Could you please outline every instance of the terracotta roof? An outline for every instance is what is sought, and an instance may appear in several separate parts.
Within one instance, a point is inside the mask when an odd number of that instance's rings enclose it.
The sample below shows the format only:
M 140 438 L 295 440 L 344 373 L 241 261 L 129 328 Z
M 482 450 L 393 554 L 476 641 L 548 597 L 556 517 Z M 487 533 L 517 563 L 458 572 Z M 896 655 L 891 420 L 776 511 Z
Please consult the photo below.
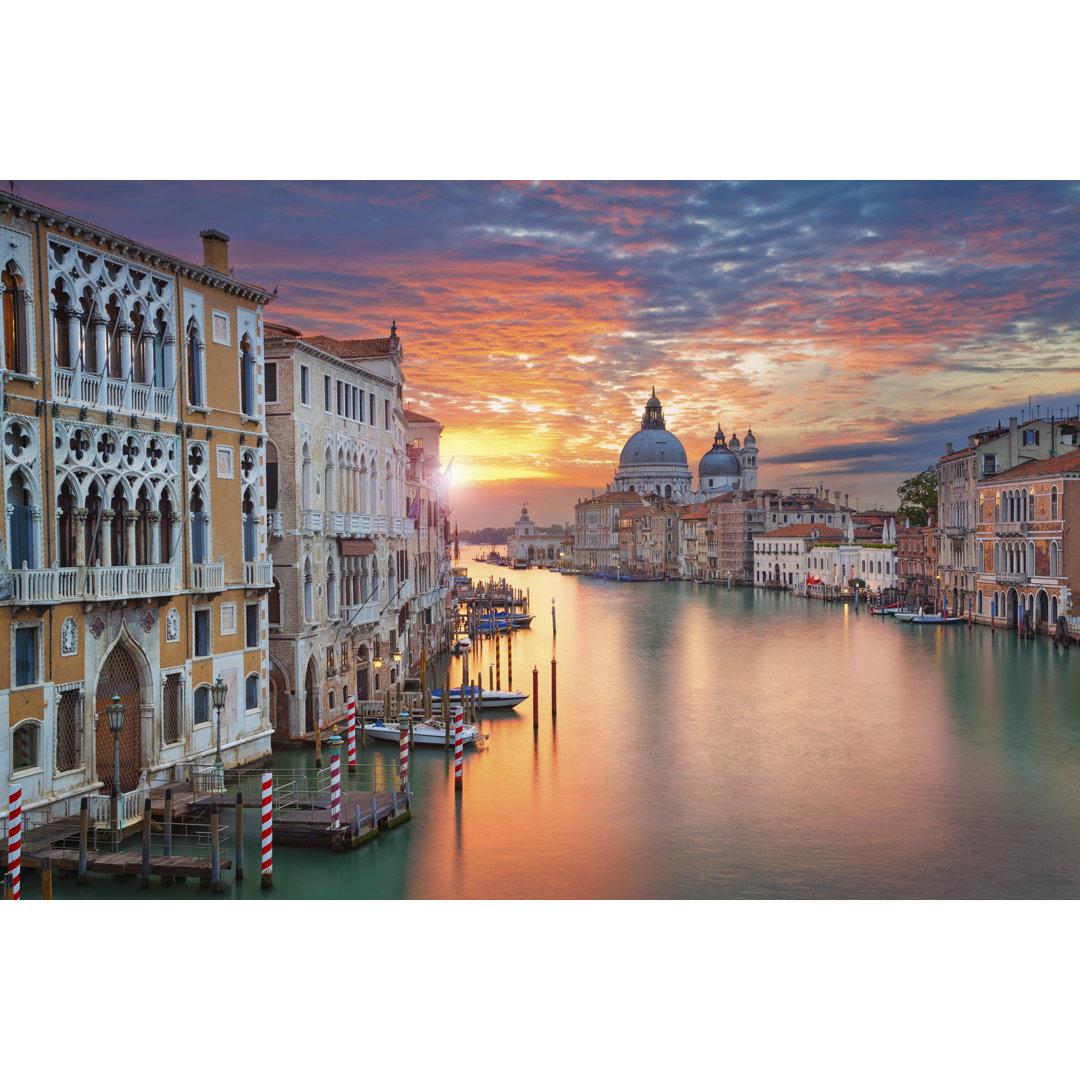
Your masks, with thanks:
M 679 516 L 684 520 L 708 520 L 708 510 L 693 507 L 680 511 Z
M 840 530 L 817 523 L 803 523 L 785 526 L 771 531 L 758 534 L 758 538 L 779 537 L 807 537 L 816 531 L 819 538 L 825 540 L 840 539 L 843 535 Z
M 406 408 L 403 412 L 404 417 L 407 422 L 420 423 L 439 423 L 434 418 L 428 417 Z
M 389 355 L 399 339 L 390 337 L 373 339 L 354 339 L 340 340 L 324 335 L 318 335 L 303 339 L 309 344 L 341 359 L 363 359 Z
M 580 505 L 602 503 L 643 503 L 644 501 L 638 493 L 634 492 L 625 492 L 614 491 L 603 493 L 600 495 L 581 500 Z
M 1074 450 L 1067 454 L 1052 458 L 1028 461 L 1011 469 L 995 475 L 993 482 L 998 482 L 1006 479 L 1010 482 L 1016 479 L 1032 476 L 1057 475 L 1069 472 L 1080 471 L 1080 450 Z

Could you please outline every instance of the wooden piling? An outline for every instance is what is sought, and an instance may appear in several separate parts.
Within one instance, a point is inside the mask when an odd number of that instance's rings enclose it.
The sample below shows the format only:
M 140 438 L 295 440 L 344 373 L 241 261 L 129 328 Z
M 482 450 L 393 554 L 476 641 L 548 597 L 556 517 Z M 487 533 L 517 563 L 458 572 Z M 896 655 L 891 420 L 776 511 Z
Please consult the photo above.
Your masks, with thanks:
M 321 747 L 321 716 L 317 716 L 315 727 L 315 764 L 316 768 L 322 768 Z
M 218 805 L 216 801 L 211 805 L 210 829 L 211 839 L 211 890 L 216 893 L 221 891 L 220 872 L 220 857 L 219 814 Z
M 117 852 L 119 848 L 119 828 L 118 805 L 118 793 L 115 781 L 110 796 L 110 827 L 112 831 L 112 851 Z
M 165 793 L 164 808 L 164 856 L 171 856 L 172 827 L 173 811 L 173 800 L 171 788 L 167 788 Z
M 244 832 L 243 799 L 242 793 L 238 792 L 236 798 L 236 817 L 234 847 L 234 876 L 236 880 L 243 880 L 243 836 Z
M 556 660 L 553 656 L 551 663 L 551 697 L 552 717 L 554 722 L 556 715 L 556 702 L 557 698 L 556 691 L 557 678 L 556 673 Z
M 533 710 L 533 725 L 534 729 L 538 729 L 538 669 L 534 664 L 533 675 L 533 686 L 532 690 Z
M 482 678 L 478 677 L 476 685 L 476 700 L 477 714 L 480 714 L 482 707 L 483 691 Z
M 447 671 L 440 703 L 441 707 L 441 715 L 444 727 L 444 750 L 449 751 L 451 745 L 449 720 L 450 716 L 449 706 L 450 688 L 450 682 L 449 671 Z
M 50 857 L 44 857 L 42 861 L 41 875 L 42 895 L 43 900 L 53 900 L 52 868 Z
M 392 715 L 391 710 L 391 697 L 390 690 L 388 687 L 384 693 L 384 722 L 388 727 L 391 722 Z
M 150 850 L 151 828 L 151 800 L 148 796 L 144 801 L 143 827 L 142 832 L 142 855 L 140 889 L 148 889 L 150 884 Z
M 512 630 L 508 621 L 507 642 L 507 661 L 508 683 L 508 691 L 512 691 Z M 510 615 L 509 610 L 507 614 L 509 621 Z
M 496 661 L 496 691 L 501 690 L 501 661 L 500 638 L 497 634 L 495 637 Z
M 77 884 L 82 885 L 86 884 L 88 835 L 89 813 L 87 796 L 83 796 L 80 801 L 79 860 L 77 878 Z
M 3 900 L 11 900 L 14 898 L 13 887 L 13 875 L 9 872 L 5 874 L 3 890 Z

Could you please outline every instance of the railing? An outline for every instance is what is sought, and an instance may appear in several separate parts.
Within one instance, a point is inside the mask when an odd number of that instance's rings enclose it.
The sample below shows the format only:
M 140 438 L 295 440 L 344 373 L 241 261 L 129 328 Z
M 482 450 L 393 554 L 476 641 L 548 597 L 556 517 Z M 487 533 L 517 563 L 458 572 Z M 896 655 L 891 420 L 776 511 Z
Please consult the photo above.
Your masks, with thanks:
M 54 367 L 53 372 L 54 397 L 115 410 L 157 417 L 174 417 L 176 413 L 175 395 L 173 390 L 98 374 Z
M 392 520 L 393 536 L 402 537 L 408 535 L 406 524 L 411 525 L 411 520 L 400 517 L 394 517 Z
M 947 526 L 944 531 L 947 536 L 952 539 L 963 539 L 969 530 L 962 526 Z
M 419 539 L 421 543 L 425 543 L 428 539 L 429 530 L 427 525 L 419 525 Z
M 372 526 L 374 535 L 384 536 L 388 534 L 388 518 L 384 515 L 377 515 L 372 517 Z
M 269 588 L 273 586 L 273 561 L 244 561 L 244 583 L 246 587 L 264 587 Z
M 401 585 L 397 593 L 396 600 L 403 603 L 411 599 L 415 592 L 415 586 L 413 580 L 405 580 Z
M 992 576 L 997 584 L 1017 584 L 1021 585 L 1030 583 L 1030 576 L 1026 573 L 1022 573 L 1014 572 L 1010 573 L 1006 572 L 997 572 Z
M 121 826 L 142 819 L 145 799 L 149 796 L 150 787 L 138 787 L 132 791 L 120 794 L 118 798 L 118 808 L 117 813 Z M 88 795 L 89 820 L 94 823 L 111 824 L 111 796 L 98 794 Z
M 357 626 L 377 622 L 379 618 L 380 604 L 378 600 L 373 599 L 359 605 L 343 605 L 341 609 L 343 619 L 348 626 Z
M 345 532 L 345 516 L 343 513 L 334 511 L 325 511 L 323 518 L 323 528 L 327 536 L 336 536 Z
M 301 529 L 305 532 L 321 532 L 323 528 L 323 512 L 319 511 L 306 510 L 302 512 L 301 525 Z
M 278 537 L 284 536 L 283 527 L 283 518 L 282 511 L 278 510 L 273 510 L 268 512 L 268 521 L 271 535 Z
M 198 592 L 220 591 L 225 588 L 224 575 L 224 561 L 216 563 L 190 563 L 191 577 L 191 587 Z
M 21 603 L 55 603 L 80 599 L 119 599 L 160 595 L 172 595 L 176 590 L 171 563 L 148 565 L 105 567 L 73 567 L 41 569 L 24 568 L 12 572 L 13 599 Z
M 354 531 L 357 534 L 362 537 L 371 537 L 374 535 L 373 516 L 369 514 L 352 515 L 358 519 Z

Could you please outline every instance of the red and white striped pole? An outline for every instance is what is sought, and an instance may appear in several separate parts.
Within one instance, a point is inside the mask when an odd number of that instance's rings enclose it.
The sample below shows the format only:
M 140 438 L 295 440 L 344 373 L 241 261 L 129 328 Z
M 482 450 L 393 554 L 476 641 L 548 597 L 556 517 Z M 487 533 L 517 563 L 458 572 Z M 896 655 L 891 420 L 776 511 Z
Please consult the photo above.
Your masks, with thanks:
M 355 773 L 356 769 L 356 745 L 355 704 L 355 699 L 351 694 L 347 700 L 348 738 L 348 770 L 350 774 Z
M 21 808 L 22 792 L 21 785 L 11 785 L 9 792 L 7 855 L 7 870 L 12 880 L 12 899 L 16 900 L 20 899 L 21 857 Z
M 402 713 L 398 717 L 399 737 L 399 774 L 401 791 L 406 791 L 409 767 L 409 729 L 408 714 Z
M 340 807 L 341 779 L 340 756 L 337 752 L 331 756 L 331 828 L 336 831 L 340 828 Z
M 273 786 L 272 773 L 263 773 L 262 780 L 261 877 L 261 887 L 266 888 L 273 886 L 273 842 L 272 819 L 272 794 Z
M 463 785 L 462 760 L 463 756 L 463 708 L 459 705 L 456 709 L 454 715 L 455 741 L 454 761 L 455 777 L 455 789 L 461 789 Z

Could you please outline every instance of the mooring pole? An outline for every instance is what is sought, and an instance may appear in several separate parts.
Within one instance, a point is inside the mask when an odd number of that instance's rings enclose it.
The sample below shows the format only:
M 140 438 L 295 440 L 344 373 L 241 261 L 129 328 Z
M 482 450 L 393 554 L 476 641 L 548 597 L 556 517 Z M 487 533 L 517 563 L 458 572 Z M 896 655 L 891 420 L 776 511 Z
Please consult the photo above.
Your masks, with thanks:
M 142 836 L 142 856 L 140 889 L 149 889 L 150 863 L 151 815 L 151 800 L 148 796 L 144 801 L 144 810 Z
M 261 832 L 261 888 L 268 888 L 273 886 L 273 873 L 272 850 L 273 845 L 272 828 L 272 773 L 262 773 Z
M 218 802 L 214 801 L 211 806 L 210 830 L 211 838 L 211 890 L 216 893 L 221 891 L 220 876 L 219 820 Z
M 556 715 L 556 704 L 557 696 L 556 689 L 557 683 L 556 664 L 556 660 L 553 656 L 551 663 L 551 691 L 552 717 L 554 722 Z
M 508 623 L 507 650 L 508 691 L 512 691 L 512 630 Z
M 532 699 L 533 697 L 533 724 L 534 730 L 538 728 L 538 668 L 534 665 L 532 674 L 533 678 Z
M 237 792 L 235 813 L 236 817 L 234 847 L 234 876 L 236 880 L 243 880 L 243 845 L 244 833 L 243 796 L 241 792 Z
M 41 880 L 42 888 L 42 900 L 53 900 L 52 870 L 51 859 L 45 856 L 42 861 L 42 876 Z
M 86 883 L 87 861 L 88 829 L 89 816 L 87 796 L 83 796 L 80 801 L 79 861 L 77 879 L 77 884 L 83 885 Z

